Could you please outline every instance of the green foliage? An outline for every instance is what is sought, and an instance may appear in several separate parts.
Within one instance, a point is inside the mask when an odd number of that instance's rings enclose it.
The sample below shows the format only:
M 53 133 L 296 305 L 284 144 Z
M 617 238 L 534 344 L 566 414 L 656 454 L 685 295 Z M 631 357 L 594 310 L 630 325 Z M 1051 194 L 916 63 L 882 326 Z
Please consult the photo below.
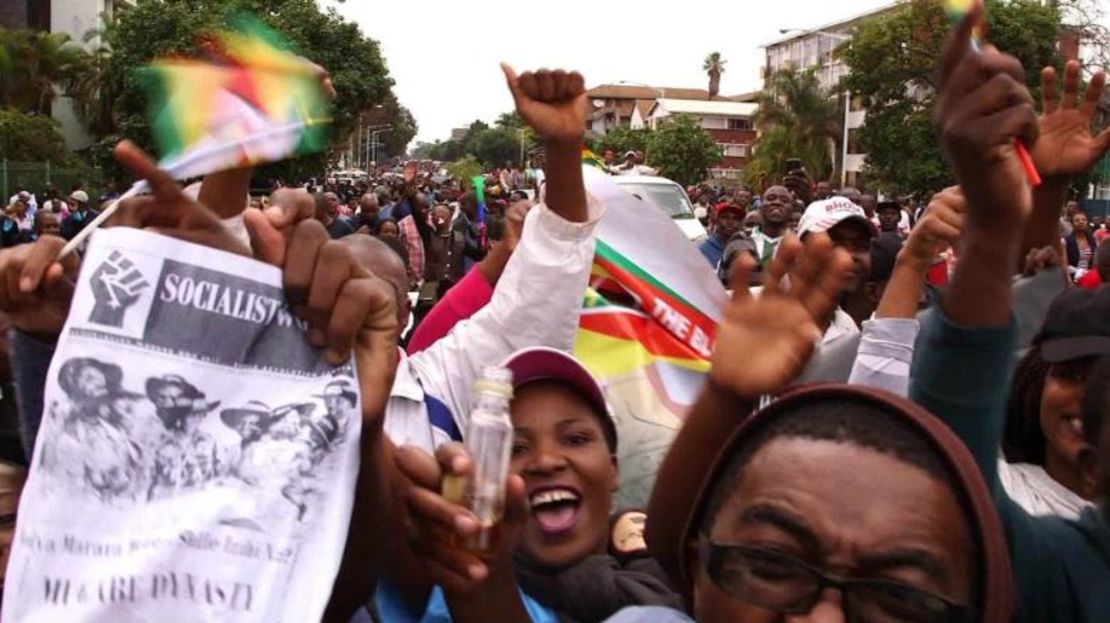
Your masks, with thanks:
M 467 155 L 448 165 L 446 168 L 448 175 L 459 182 L 461 188 L 468 189 L 473 186 L 472 178 L 481 174 L 483 170 L 481 165 L 472 155 Z
M 47 115 L 29 114 L 9 108 L 0 108 L 0 158 L 11 160 L 34 162 L 47 162 L 60 166 L 73 164 L 73 159 L 67 149 L 58 123 Z
M 363 35 L 356 24 L 346 21 L 332 9 L 323 12 L 313 0 L 139 0 L 134 6 L 120 13 L 117 22 L 105 32 L 104 41 L 111 50 L 111 59 L 102 78 L 103 84 L 119 86 L 113 105 L 114 133 L 101 141 L 116 141 L 121 135 L 149 148 L 152 144 L 146 119 L 147 98 L 137 71 L 156 57 L 172 54 L 197 55 L 202 35 L 227 24 L 231 16 L 244 9 L 253 13 L 287 38 L 300 53 L 329 71 L 337 93 L 333 114 L 333 137 L 345 147 L 345 139 L 354 130 L 360 113 L 385 101 L 393 84 L 376 41 Z M 320 154 L 266 167 L 258 174 L 263 177 L 299 178 L 307 170 L 323 171 L 328 155 Z M 102 145 L 99 151 L 103 153 L 109 145 Z
M 685 186 L 699 183 L 707 179 L 709 168 L 718 163 L 722 157 L 721 151 L 710 134 L 701 127 L 694 118 L 686 115 L 675 115 L 651 132 L 647 140 L 647 163 L 658 169 L 660 175 Z
M 611 129 L 606 134 L 595 141 L 593 151 L 600 157 L 607 148 L 613 149 L 620 160 L 621 155 L 629 151 L 642 151 L 646 153 L 648 140 L 651 134 L 650 129 L 646 128 L 634 129 L 621 126 Z
M 11 30 L 0 28 L 0 107 L 12 108 L 26 112 L 49 113 L 51 103 L 61 95 L 83 96 L 75 87 L 90 70 L 91 58 L 81 46 L 64 33 L 48 33 L 27 29 L 17 29 Z
M 785 160 L 799 157 L 814 180 L 829 179 L 833 171 L 832 153 L 842 139 L 843 108 L 839 102 L 821 89 L 814 70 L 799 72 L 784 70 L 774 74 L 769 88 L 758 97 L 760 107 L 756 122 L 763 132 L 744 174 L 751 183 L 757 183 L 762 179 L 775 179 L 785 168 Z
M 487 168 L 491 168 L 503 165 L 507 161 L 518 162 L 521 158 L 522 129 L 525 156 L 536 148 L 539 143 L 534 131 L 525 125 L 520 117 L 514 111 L 500 114 L 493 128 L 483 121 L 477 119 L 469 125 L 466 135 L 460 140 L 437 141 L 423 149 L 422 153 L 429 159 L 451 162 L 468 156 Z
M 842 45 L 839 52 L 851 71 L 842 86 L 854 95 L 863 97 L 868 110 L 866 123 L 860 131 L 859 142 L 868 159 L 864 176 L 869 183 L 891 192 L 915 192 L 940 189 L 953 182 L 940 150 L 939 139 L 931 120 L 937 91 L 936 70 L 941 48 L 950 27 L 939 3 L 934 0 L 909 0 L 899 10 L 861 23 L 851 43 Z M 1061 66 L 1054 48 L 1060 17 L 1052 4 L 1031 0 L 987 0 L 988 36 L 994 45 L 1018 58 L 1026 70 L 1026 80 L 1036 97 L 1039 93 L 1039 69 L 1047 65 Z

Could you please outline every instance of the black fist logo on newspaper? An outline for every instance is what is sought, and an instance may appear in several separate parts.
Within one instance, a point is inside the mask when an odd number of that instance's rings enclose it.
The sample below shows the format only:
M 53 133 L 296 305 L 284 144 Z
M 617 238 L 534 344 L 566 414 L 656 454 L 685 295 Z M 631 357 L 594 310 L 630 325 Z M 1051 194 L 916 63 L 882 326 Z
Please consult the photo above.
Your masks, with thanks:
M 123 326 L 126 311 L 138 301 L 143 290 L 150 286 L 138 268 L 118 251 L 112 251 L 108 258 L 96 269 L 91 278 L 91 287 L 95 304 L 88 320 L 93 323 L 118 328 Z

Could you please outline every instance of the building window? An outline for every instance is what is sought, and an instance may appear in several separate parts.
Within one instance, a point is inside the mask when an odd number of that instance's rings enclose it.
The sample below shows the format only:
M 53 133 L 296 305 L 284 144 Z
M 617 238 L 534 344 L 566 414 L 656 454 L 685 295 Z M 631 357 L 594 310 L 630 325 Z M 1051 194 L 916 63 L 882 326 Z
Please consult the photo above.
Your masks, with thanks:
M 752 130 L 752 124 L 750 120 L 745 118 L 728 118 L 727 123 L 728 121 L 727 129 L 732 130 Z
M 724 157 L 736 157 L 741 158 L 748 157 L 749 153 L 749 145 L 745 144 L 722 144 Z

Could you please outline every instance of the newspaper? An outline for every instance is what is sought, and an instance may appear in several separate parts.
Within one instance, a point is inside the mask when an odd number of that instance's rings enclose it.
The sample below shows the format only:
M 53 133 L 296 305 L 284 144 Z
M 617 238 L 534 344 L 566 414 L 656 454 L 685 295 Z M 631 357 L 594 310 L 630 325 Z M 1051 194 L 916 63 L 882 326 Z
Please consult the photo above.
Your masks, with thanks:
M 306 328 L 285 303 L 279 269 L 245 258 L 134 229 L 97 231 L 86 255 L 70 313 L 49 371 L 41 429 L 21 506 L 4 595 L 2 616 L 4 621 L 292 621 L 319 621 L 329 596 L 346 538 L 357 471 L 361 412 L 353 361 L 334 368 L 305 338 Z

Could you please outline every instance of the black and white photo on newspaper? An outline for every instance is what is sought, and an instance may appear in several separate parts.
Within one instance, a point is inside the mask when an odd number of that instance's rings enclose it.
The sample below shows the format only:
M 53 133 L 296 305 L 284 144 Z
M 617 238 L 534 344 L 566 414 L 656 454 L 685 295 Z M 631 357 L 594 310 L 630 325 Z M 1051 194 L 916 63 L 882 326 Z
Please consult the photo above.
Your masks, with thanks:
M 69 316 L 47 379 L 42 425 L 23 499 L 3 600 L 4 621 L 156 620 L 309 621 L 321 618 L 340 561 L 350 516 L 357 470 L 360 402 L 353 360 L 333 367 L 306 338 L 306 327 L 284 301 L 280 269 L 249 259 L 135 229 L 118 228 L 97 232 L 85 258 Z

